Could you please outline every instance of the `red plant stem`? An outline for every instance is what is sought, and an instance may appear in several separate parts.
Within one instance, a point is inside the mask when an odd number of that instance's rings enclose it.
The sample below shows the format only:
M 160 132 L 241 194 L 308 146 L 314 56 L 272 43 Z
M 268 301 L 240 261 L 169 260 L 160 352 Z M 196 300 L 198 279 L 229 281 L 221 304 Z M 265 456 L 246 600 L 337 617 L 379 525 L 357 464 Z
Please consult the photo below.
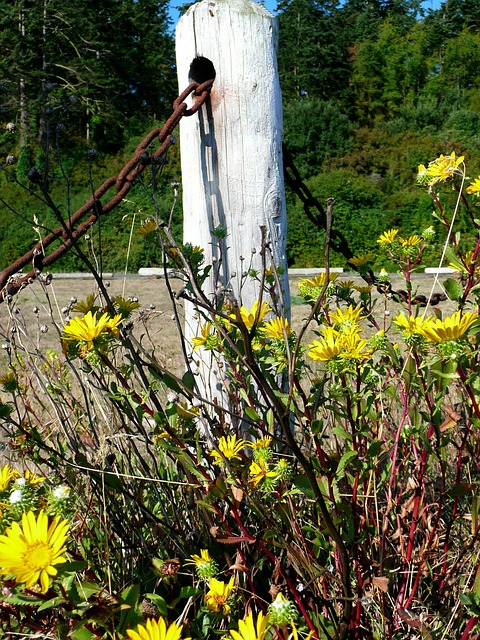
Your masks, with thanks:
M 306 609 L 298 591 L 294 583 L 284 571 L 279 562 L 279 560 L 275 554 L 271 552 L 259 538 L 256 538 L 249 533 L 245 527 L 235 507 L 232 505 L 232 513 L 244 536 L 248 538 L 257 545 L 260 550 L 270 559 L 274 567 L 278 567 L 280 574 L 286 582 L 290 592 L 296 603 L 309 629 L 314 632 L 314 637 L 318 639 L 318 632 L 311 619 Z
M 450 534 L 457 514 L 459 497 L 455 496 L 452 512 L 450 519 L 446 526 L 445 539 L 443 547 L 444 555 L 444 560 L 442 566 L 442 579 L 439 586 L 439 592 L 441 595 L 444 591 L 449 575 L 447 559 L 447 553 L 449 544 Z M 462 462 L 464 448 L 466 441 L 471 429 L 471 422 L 467 421 L 465 432 L 458 450 L 457 463 L 457 468 L 455 480 L 455 484 L 460 484 L 463 469 Z M 450 573 L 457 565 L 458 559 L 451 568 Z
M 467 623 L 467 624 L 460 638 L 460 640 L 469 640 L 470 636 L 470 632 L 474 629 L 476 625 L 478 620 L 478 616 L 472 616 Z
M 405 562 L 408 567 L 411 562 L 414 548 L 417 525 L 422 497 L 422 487 L 429 454 L 425 445 L 420 456 L 419 465 L 417 476 L 417 484 L 414 495 L 413 507 L 411 519 L 411 523 L 407 541 L 407 547 L 405 555 Z M 403 580 L 397 598 L 397 607 L 403 607 L 406 589 L 409 578 L 408 571 L 405 571 Z M 432 400 L 428 392 L 423 376 L 419 375 L 419 379 L 424 389 L 424 396 L 431 415 L 435 412 Z M 431 440 L 435 432 L 434 424 L 430 422 L 426 435 L 427 442 Z M 417 370 L 420 375 L 420 363 L 417 355 L 415 355 Z M 415 584 L 410 593 L 408 600 L 410 601 L 416 591 Z
M 473 392 L 471 386 L 467 382 L 467 378 L 461 366 L 458 366 L 457 372 L 470 399 L 475 412 L 476 417 L 480 420 L 480 409 L 476 398 Z

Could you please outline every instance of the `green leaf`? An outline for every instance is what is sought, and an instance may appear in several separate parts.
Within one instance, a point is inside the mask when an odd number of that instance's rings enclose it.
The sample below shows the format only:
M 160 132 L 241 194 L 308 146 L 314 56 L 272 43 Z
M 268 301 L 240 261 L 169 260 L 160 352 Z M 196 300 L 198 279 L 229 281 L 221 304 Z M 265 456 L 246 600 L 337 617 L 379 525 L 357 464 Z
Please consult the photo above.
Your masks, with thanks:
M 338 473 L 344 469 L 349 463 L 349 462 L 358 457 L 358 453 L 356 451 L 350 450 L 345 453 L 341 458 L 338 465 L 337 469 L 337 473 Z
M 294 485 L 303 493 L 310 499 L 314 499 L 315 497 L 313 490 L 307 476 L 303 475 L 297 475 L 293 480 Z
M 161 616 L 166 618 L 168 615 L 168 606 L 164 598 L 157 594 L 153 593 L 147 593 L 144 597 L 154 604 L 157 608 Z
M 451 300 L 460 301 L 463 296 L 463 288 L 461 282 L 457 279 L 453 278 L 449 278 L 444 281 L 443 285 L 448 296 Z
M 335 427 L 331 430 L 331 434 L 335 435 L 339 437 L 343 440 L 350 441 L 352 440 L 352 435 L 347 432 L 343 429 L 339 427 Z
M 122 608 L 120 616 L 120 621 L 117 627 L 117 632 L 122 635 L 125 633 L 127 628 L 136 626 L 143 619 L 139 610 L 138 601 L 140 590 L 140 585 L 135 584 L 124 589 L 120 596 L 120 603 L 127 606 L 126 608 Z
M 40 611 L 56 607 L 58 605 L 65 602 L 64 598 L 60 596 L 58 596 L 43 602 L 38 608 L 37 610 Z
M 192 373 L 188 371 L 183 375 L 182 380 L 186 388 L 187 388 L 191 391 L 194 389 L 195 385 L 195 379 Z
M 249 407 L 245 407 L 245 413 L 253 422 L 257 423 L 261 422 L 261 419 L 259 415 L 253 408 Z
M 80 627 L 70 632 L 68 637 L 73 639 L 74 640 L 91 640 L 95 637 L 94 636 L 91 631 L 88 630 L 83 626 Z
M 367 456 L 367 458 L 371 458 L 376 457 L 382 446 L 382 441 L 380 441 L 376 440 L 371 443 L 368 449 Z

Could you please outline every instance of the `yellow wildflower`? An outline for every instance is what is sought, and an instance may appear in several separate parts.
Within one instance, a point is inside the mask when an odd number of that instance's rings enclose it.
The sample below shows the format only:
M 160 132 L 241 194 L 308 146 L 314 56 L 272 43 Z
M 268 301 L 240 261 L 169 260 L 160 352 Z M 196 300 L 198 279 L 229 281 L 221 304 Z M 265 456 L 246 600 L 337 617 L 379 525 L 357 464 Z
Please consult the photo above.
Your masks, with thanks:
M 464 161 L 464 155 L 457 158 L 453 150 L 449 156 L 440 155 L 440 157 L 429 163 L 429 164 L 426 170 L 427 175 L 430 179 L 428 183 L 431 187 L 438 182 L 444 181 L 453 176 L 454 174 L 459 172 L 458 169 L 459 165 Z
M 411 316 L 407 318 L 404 314 L 400 313 L 395 319 L 394 317 L 393 323 L 403 330 L 404 335 L 407 337 L 414 335 L 422 335 L 421 328 L 428 325 L 432 322 L 432 318 L 429 316 Z
M 398 238 L 402 245 L 402 247 L 407 247 L 416 246 L 422 243 L 422 237 L 421 239 L 418 235 L 414 235 L 407 238 L 409 239 Z
M 301 285 L 305 285 L 311 287 L 318 287 L 320 288 L 324 286 L 326 281 L 326 271 L 310 278 L 306 278 L 299 281 L 299 290 Z M 329 282 L 335 281 L 338 277 L 338 272 L 329 272 Z
M 205 603 L 208 609 L 216 613 L 221 613 L 226 616 L 230 611 L 230 607 L 227 602 L 230 595 L 234 588 L 234 577 L 232 576 L 229 582 L 225 583 L 214 578 L 210 578 L 209 585 L 210 589 L 205 596 Z
M 57 570 L 54 565 L 67 561 L 63 555 L 69 527 L 69 523 L 58 516 L 50 522 L 43 509 L 36 518 L 32 511 L 22 514 L 22 527 L 14 521 L 4 535 L 0 535 L 0 573 L 6 576 L 13 575 L 17 583 L 25 583 L 26 587 L 30 587 L 39 581 L 43 593 L 47 593 L 50 583 L 50 577 L 57 575 Z
M 200 556 L 196 554 L 191 555 L 189 559 L 183 564 L 188 565 L 194 565 L 198 577 L 204 580 L 209 580 L 215 576 L 218 571 L 218 567 L 214 559 L 210 555 L 208 549 L 202 549 L 200 552 Z
M 308 354 L 313 360 L 322 361 L 328 361 L 336 357 L 341 353 L 342 349 L 341 341 L 339 340 L 340 334 L 332 328 L 327 328 L 323 331 L 322 340 L 315 340 L 310 344 L 308 346 L 309 350 Z
M 184 565 L 192 565 L 199 566 L 203 564 L 208 564 L 214 561 L 211 557 L 207 549 L 202 549 L 200 552 L 200 556 L 196 554 L 192 554 L 189 559 L 185 561 Z
M 368 342 L 361 337 L 358 331 L 353 326 L 348 333 L 340 333 L 329 327 L 324 330 L 321 340 L 315 340 L 307 346 L 310 348 L 308 354 L 312 360 L 327 362 L 337 357 L 345 359 L 362 361 L 370 357 L 373 352 L 372 348 L 367 348 Z
M 386 244 L 384 245 L 392 244 L 396 239 L 397 234 L 399 233 L 399 229 L 390 229 L 389 231 L 383 232 L 380 236 L 377 241 L 380 244 Z
M 248 330 L 251 330 L 256 320 L 257 324 L 261 323 L 267 314 L 271 312 L 272 310 L 270 306 L 267 302 L 263 301 L 262 302 L 259 309 L 259 305 L 258 301 L 254 301 L 251 311 L 242 306 L 240 309 L 240 315 L 243 322 Z M 236 317 L 232 315 L 231 317 Z
M 252 446 L 254 450 L 257 450 L 270 448 L 272 442 L 272 438 L 271 436 L 267 436 L 257 441 L 252 445 Z
M 418 331 L 422 335 L 430 342 L 438 343 L 451 340 L 455 340 L 461 338 L 478 319 L 478 315 L 471 312 L 467 312 L 463 315 L 458 311 L 442 320 L 438 319 L 432 319 L 430 323 L 420 327 Z
M 337 328 L 338 330 L 342 330 L 342 325 L 346 325 L 347 327 L 351 327 L 358 324 L 358 322 L 366 317 L 362 313 L 363 309 L 359 304 L 354 308 L 352 304 L 347 309 L 337 308 L 336 311 L 330 314 L 330 318 L 332 322 Z
M 218 450 L 211 450 L 210 455 L 217 459 L 214 461 L 218 464 L 223 464 L 225 458 L 229 460 L 237 459 L 241 460 L 241 456 L 239 454 L 248 444 L 244 439 L 238 439 L 236 435 L 222 437 L 219 439 Z
M 27 469 L 24 474 L 25 480 L 26 480 L 28 484 L 33 485 L 39 484 L 43 482 L 47 478 L 39 476 L 34 472 L 31 472 Z
M 372 286 L 370 285 L 360 286 L 362 285 L 354 285 L 353 288 L 358 292 L 361 294 L 370 294 L 372 290 Z
M 20 473 L 12 468 L 7 464 L 0 470 L 0 493 L 7 489 L 12 479 L 20 477 Z
M 167 628 L 164 618 L 160 617 L 158 620 L 151 618 L 147 619 L 145 625 L 138 625 L 135 630 L 126 630 L 127 636 L 130 640 L 180 640 L 183 627 L 183 625 L 177 625 L 176 622 L 171 623 Z M 184 640 L 191 640 L 188 638 Z
M 374 257 L 375 256 L 371 253 L 367 253 L 369 254 L 364 254 L 350 258 L 347 262 L 352 265 L 358 268 L 359 267 L 363 266 L 371 262 Z
M 462 261 L 459 260 L 455 262 L 450 262 L 448 266 L 453 269 L 462 273 L 470 270 L 471 267 L 474 262 L 474 251 L 467 251 L 463 257 Z M 480 270 L 480 266 L 476 264 L 475 269 L 475 274 L 478 275 Z
M 250 481 L 254 487 L 257 487 L 259 483 L 263 480 L 268 477 L 276 477 L 277 474 L 273 471 L 269 471 L 266 462 L 263 458 L 259 458 L 257 462 L 252 462 L 249 469 Z
M 192 338 L 191 342 L 194 347 L 194 351 L 202 346 L 206 345 L 209 340 L 214 334 L 212 330 L 212 322 L 206 322 L 200 329 L 201 335 Z
M 350 289 L 354 288 L 354 281 L 352 280 L 341 280 L 337 282 L 337 287 L 340 289 Z
M 288 319 L 282 318 L 277 317 L 265 323 L 261 330 L 264 335 L 268 338 L 279 340 L 283 340 L 285 336 L 289 336 L 292 332 L 292 329 L 289 324 Z
M 256 623 L 253 618 L 253 613 L 251 610 L 245 619 L 238 622 L 238 631 L 234 630 L 230 630 L 231 638 L 234 640 L 264 640 L 270 625 L 269 622 L 269 615 L 266 616 L 260 611 L 257 618 Z
M 480 176 L 474 180 L 466 190 L 468 194 L 480 193 Z
M 117 336 L 119 331 L 118 326 L 122 319 L 121 313 L 111 317 L 109 313 L 105 313 L 99 317 L 94 313 L 89 311 L 82 317 L 73 317 L 64 327 L 62 332 L 64 341 L 79 341 L 86 342 L 89 349 L 93 348 L 95 340 L 103 334 L 111 333 Z

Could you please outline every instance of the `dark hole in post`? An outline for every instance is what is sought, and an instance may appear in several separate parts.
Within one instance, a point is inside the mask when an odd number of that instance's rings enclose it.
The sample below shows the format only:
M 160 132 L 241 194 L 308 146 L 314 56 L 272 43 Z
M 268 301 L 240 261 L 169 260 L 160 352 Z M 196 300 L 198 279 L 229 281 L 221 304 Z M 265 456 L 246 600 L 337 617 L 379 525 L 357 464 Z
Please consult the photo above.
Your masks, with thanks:
M 209 59 L 202 56 L 197 56 L 192 62 L 190 66 L 189 75 L 189 79 L 200 84 L 204 83 L 208 80 L 215 79 L 216 73 L 213 63 Z

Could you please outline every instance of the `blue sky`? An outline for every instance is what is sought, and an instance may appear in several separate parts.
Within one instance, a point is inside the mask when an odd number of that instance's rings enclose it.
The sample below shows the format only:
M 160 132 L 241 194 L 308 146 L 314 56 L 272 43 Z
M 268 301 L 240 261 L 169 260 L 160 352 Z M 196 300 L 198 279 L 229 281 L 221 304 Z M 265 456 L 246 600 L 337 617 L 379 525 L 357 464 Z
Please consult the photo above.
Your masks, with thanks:
M 175 25 L 179 18 L 179 14 L 175 7 L 184 4 L 181 0 L 170 2 L 171 8 L 171 16 Z M 423 5 L 425 9 L 439 9 L 442 0 L 423 0 Z M 277 4 L 277 0 L 265 0 L 264 5 L 274 14 Z

